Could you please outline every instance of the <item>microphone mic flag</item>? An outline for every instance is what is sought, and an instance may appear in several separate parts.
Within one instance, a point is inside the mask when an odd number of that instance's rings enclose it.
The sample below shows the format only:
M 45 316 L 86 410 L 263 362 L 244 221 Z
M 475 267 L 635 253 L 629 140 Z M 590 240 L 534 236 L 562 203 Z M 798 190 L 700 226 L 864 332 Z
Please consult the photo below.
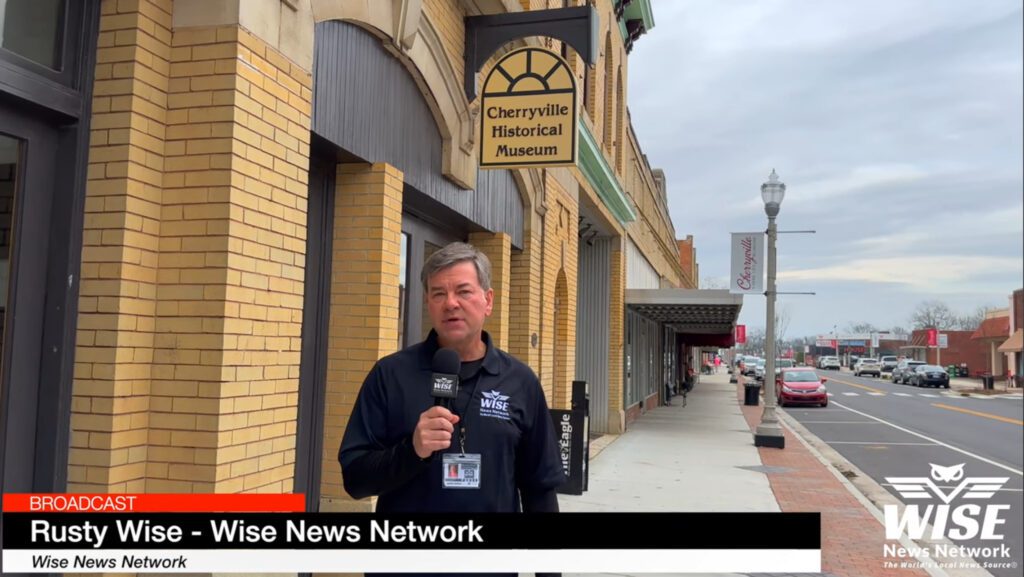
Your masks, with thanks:
M 435 399 L 435 405 L 443 404 L 447 405 L 449 401 L 457 398 L 459 382 L 459 373 L 461 366 L 461 361 L 457 352 L 449 348 L 440 348 L 434 355 L 432 363 L 431 394 Z

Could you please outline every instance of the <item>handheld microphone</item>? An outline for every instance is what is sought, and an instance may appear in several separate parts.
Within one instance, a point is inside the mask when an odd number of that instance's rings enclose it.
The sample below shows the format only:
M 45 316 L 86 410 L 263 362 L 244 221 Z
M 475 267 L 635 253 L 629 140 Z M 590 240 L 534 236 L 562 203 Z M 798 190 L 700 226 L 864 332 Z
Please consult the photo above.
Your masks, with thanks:
M 435 406 L 440 405 L 450 408 L 451 403 L 458 397 L 459 376 L 461 361 L 458 354 L 454 349 L 446 348 L 440 348 L 434 355 L 432 363 L 431 394 L 435 400 Z

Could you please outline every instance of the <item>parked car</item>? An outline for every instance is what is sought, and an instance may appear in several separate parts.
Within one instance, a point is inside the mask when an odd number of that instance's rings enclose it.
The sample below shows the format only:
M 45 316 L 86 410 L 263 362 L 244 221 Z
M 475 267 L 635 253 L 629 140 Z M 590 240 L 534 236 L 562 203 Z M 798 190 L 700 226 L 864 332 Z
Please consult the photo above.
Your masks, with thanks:
M 827 389 L 824 384 L 827 379 L 819 377 L 813 370 L 806 368 L 786 368 L 781 372 L 776 385 L 776 392 L 779 406 L 784 407 L 790 404 L 815 405 L 827 407 L 828 403 Z
M 795 362 L 793 359 L 785 358 L 781 358 L 775 360 L 775 371 L 776 375 L 779 375 L 782 369 L 795 367 Z
M 764 375 L 766 360 L 759 358 L 755 363 L 755 370 L 754 375 L 757 381 L 761 381 L 764 379 Z
M 881 377 L 881 365 L 877 359 L 864 357 L 858 360 L 853 369 L 854 375 L 859 376 L 866 374 L 870 374 L 876 377 Z
M 917 386 L 929 386 L 949 388 L 949 375 L 943 367 L 935 365 L 921 364 L 916 366 L 910 376 L 910 384 Z
M 892 381 L 898 384 L 900 383 L 909 384 L 909 378 L 915 367 L 926 364 L 922 361 L 918 361 L 911 359 L 904 359 L 899 361 L 892 374 Z
M 826 370 L 834 370 L 838 371 L 841 369 L 840 362 L 838 357 L 832 356 L 826 356 L 821 359 L 820 368 Z
M 880 357 L 881 372 L 887 372 L 891 373 L 896 367 L 898 363 L 898 357 L 890 355 Z
M 763 360 L 755 357 L 749 357 L 749 356 L 745 358 L 743 376 L 755 376 L 755 372 L 757 364 L 759 361 L 763 363 Z

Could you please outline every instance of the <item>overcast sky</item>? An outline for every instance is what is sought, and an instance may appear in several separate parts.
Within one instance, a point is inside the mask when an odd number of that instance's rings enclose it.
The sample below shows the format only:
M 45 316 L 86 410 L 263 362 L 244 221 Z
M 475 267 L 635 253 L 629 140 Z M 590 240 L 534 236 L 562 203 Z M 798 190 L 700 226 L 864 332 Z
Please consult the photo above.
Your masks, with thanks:
M 778 220 L 780 230 L 817 230 L 815 235 L 779 235 L 779 291 L 815 291 L 817 296 L 779 296 L 779 302 L 792 318 L 787 337 L 819 334 L 862 321 L 884 328 L 908 325 L 909 315 L 920 301 L 938 299 L 964 314 L 984 305 L 1007 306 L 1010 293 L 1024 284 L 1024 226 L 1022 20 L 1021 0 L 652 0 L 655 28 L 639 39 L 629 58 L 629 100 L 634 128 L 652 167 L 666 171 L 670 211 L 679 238 L 694 235 L 702 280 L 716 277 L 724 288 L 729 270 L 729 233 L 764 230 L 767 224 L 759 189 L 774 167 L 788 188 Z M 765 326 L 764 297 L 746 296 L 740 321 L 750 327 Z

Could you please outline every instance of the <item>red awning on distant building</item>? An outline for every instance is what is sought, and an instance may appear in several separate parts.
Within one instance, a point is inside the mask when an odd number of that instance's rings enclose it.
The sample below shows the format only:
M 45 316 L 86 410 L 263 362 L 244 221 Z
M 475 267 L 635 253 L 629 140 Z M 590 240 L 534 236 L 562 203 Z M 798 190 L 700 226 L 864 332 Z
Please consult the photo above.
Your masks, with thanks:
M 997 350 L 1004 353 L 1015 352 L 1022 352 L 1024 349 L 1024 329 L 1017 329 L 1014 334 L 999 346 Z
M 978 328 L 971 336 L 971 340 L 987 339 L 1003 341 L 1010 335 L 1009 328 L 1009 316 L 1000 316 L 1002 317 L 989 318 L 982 321 Z

